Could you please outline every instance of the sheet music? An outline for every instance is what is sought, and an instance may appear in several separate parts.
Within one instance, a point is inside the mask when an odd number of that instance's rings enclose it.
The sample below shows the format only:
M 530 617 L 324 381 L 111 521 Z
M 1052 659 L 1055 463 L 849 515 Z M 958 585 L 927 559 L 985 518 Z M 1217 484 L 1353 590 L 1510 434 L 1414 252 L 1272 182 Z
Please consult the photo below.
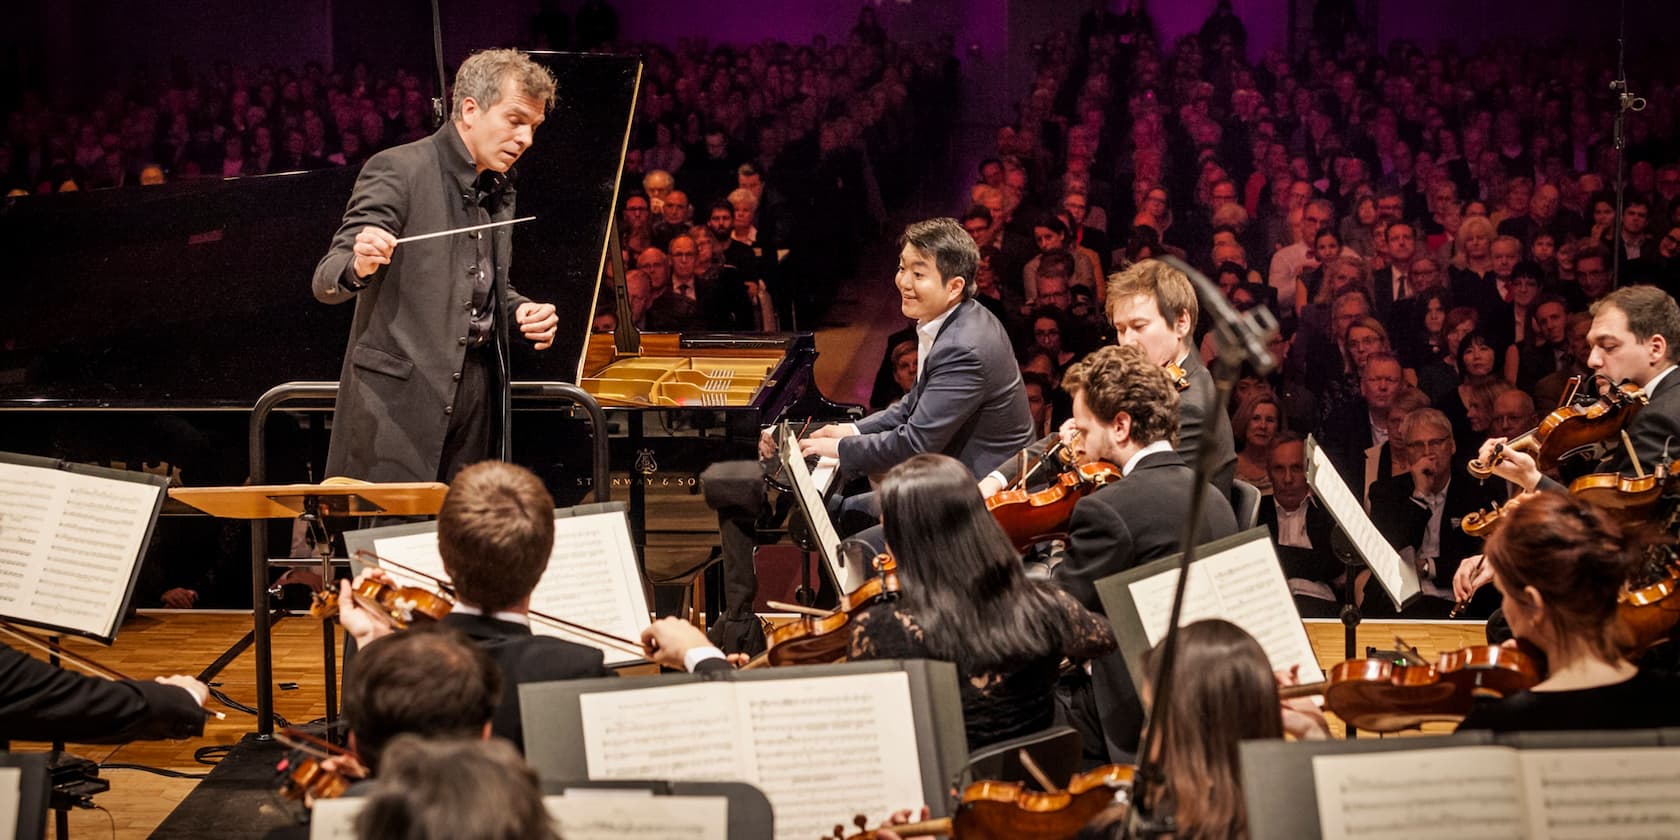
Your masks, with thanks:
M 1254 539 L 1220 552 L 1196 560 L 1192 565 L 1179 626 L 1208 618 L 1222 618 L 1240 626 L 1259 642 L 1274 670 L 1285 670 L 1299 664 L 1301 682 L 1316 682 L 1324 677 L 1269 539 Z M 1164 637 L 1170 617 L 1171 604 L 1178 577 L 1177 567 L 1131 583 L 1128 587 L 1150 645 L 1158 644 Z
M 340 797 L 325 799 L 317 799 L 310 810 L 309 835 L 310 840 L 357 840 L 355 821 L 368 800 L 361 797 Z
M 97 477 L 55 469 L 0 462 L 0 614 L 24 622 L 69 628 L 104 638 L 113 634 L 163 488 L 154 484 Z
M 1584 840 L 1612 836 L 1626 840 L 1633 838 L 1680 838 L 1680 748 L 1648 748 L 1525 750 L 1519 753 L 1527 799 L 1536 809 L 1532 836 L 1560 840 Z
M 642 779 L 753 782 L 750 765 L 745 762 L 739 746 L 741 719 L 733 701 L 733 685 L 724 683 L 695 683 L 644 689 L 587 693 L 579 696 L 587 770 L 589 779 Z
M 1350 491 L 1330 460 L 1310 435 L 1306 441 L 1308 484 L 1352 543 L 1398 610 L 1409 599 L 1421 590 L 1416 568 L 1404 562 L 1375 526 L 1357 499 Z
M 638 778 L 743 781 L 759 786 L 775 809 L 777 839 L 818 837 L 860 812 L 874 825 L 898 809 L 922 807 L 919 755 L 911 713 L 908 675 L 897 672 L 802 679 L 696 684 L 586 694 L 579 697 L 589 778 Z M 844 751 L 845 761 L 827 760 Z
M 1387 753 L 1315 756 L 1312 763 L 1323 840 L 1413 840 L 1423 836 L 1436 840 L 1495 840 L 1502 837 L 1514 840 L 1530 837 L 1523 789 L 1518 777 L 1520 766 L 1515 750 L 1493 747 L 1463 747 Z
M 863 584 L 872 573 L 872 569 L 846 568 L 840 562 L 840 539 L 828 514 L 823 495 L 818 492 L 813 482 L 813 476 L 800 453 L 797 434 L 784 423 L 780 428 L 781 435 L 779 456 L 791 481 L 821 556 L 832 578 L 843 593 L 849 594 Z
M 544 796 L 544 804 L 555 819 L 561 836 L 569 840 L 728 840 L 728 798 L 721 796 L 650 796 L 642 791 L 630 792 L 638 795 L 601 795 L 601 790 L 581 789 L 562 796 Z
M 22 769 L 18 767 L 0 767 L 0 835 L 11 836 L 12 832 L 16 831 L 21 803 L 21 787 L 23 776 Z
M 596 514 L 556 517 L 554 543 L 548 566 L 532 594 L 531 609 L 633 640 L 647 624 L 649 614 L 626 521 L 620 511 Z M 447 580 L 434 531 L 375 539 L 374 553 L 413 569 Z M 534 634 L 554 636 L 603 650 L 609 663 L 636 660 L 624 647 L 533 618 L 531 625 Z M 391 576 L 414 585 L 430 586 L 430 581 L 389 568 Z

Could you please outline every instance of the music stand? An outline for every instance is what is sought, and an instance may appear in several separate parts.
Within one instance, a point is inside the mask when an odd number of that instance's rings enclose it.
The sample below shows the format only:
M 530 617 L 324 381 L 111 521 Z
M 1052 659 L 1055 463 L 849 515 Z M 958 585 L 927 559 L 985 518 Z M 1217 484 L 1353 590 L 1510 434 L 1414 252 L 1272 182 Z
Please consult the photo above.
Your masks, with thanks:
M 261 485 L 170 489 L 170 498 L 214 517 L 253 520 L 252 529 L 260 527 L 254 520 L 303 518 L 315 539 L 321 562 L 321 579 L 324 592 L 332 583 L 333 536 L 326 517 L 435 516 L 441 508 L 448 486 L 438 482 L 373 483 L 343 478 L 330 478 L 320 484 Z M 272 694 L 270 615 L 266 609 L 255 609 L 251 634 L 257 646 L 257 681 L 259 696 Z M 323 620 L 323 664 L 326 717 L 329 733 L 336 722 L 337 700 L 334 620 L 330 618 Z M 253 568 L 253 576 L 266 576 L 266 562 L 262 568 Z M 259 720 L 259 732 L 267 732 L 267 721 Z M 259 708 L 272 709 L 272 703 L 264 704 L 259 698 Z

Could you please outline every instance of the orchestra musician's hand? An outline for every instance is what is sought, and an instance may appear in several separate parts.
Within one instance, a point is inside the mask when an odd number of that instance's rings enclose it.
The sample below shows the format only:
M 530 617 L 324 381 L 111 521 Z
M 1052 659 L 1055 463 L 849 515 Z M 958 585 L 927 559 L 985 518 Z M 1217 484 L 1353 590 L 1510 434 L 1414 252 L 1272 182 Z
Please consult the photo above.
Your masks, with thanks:
M 1493 474 L 1516 484 L 1526 491 L 1533 491 L 1543 477 L 1532 456 L 1524 452 L 1507 448 L 1500 451 L 1500 461 L 1492 467 Z M 1499 437 L 1486 439 L 1480 448 L 1476 458 L 1482 463 L 1492 463 L 1495 448 L 1505 443 L 1508 438 Z
M 1464 558 L 1454 575 L 1453 586 L 1455 599 L 1461 602 L 1470 600 L 1474 593 L 1483 586 L 1491 582 L 1493 578 L 1493 570 L 1491 565 L 1485 562 L 1484 556 L 1479 554 Z
M 655 621 L 642 631 L 640 639 L 644 653 L 649 660 L 664 667 L 679 670 L 685 670 L 685 655 L 693 648 L 710 646 L 711 642 L 702 630 L 691 623 L 673 616 L 668 616 Z
M 164 592 L 160 598 L 165 607 L 173 609 L 191 609 L 195 604 L 199 596 L 195 590 L 181 587 L 175 587 Z
M 338 620 L 347 634 L 354 638 L 359 647 L 363 647 L 375 640 L 394 632 L 392 625 L 358 602 L 352 593 L 354 584 L 349 580 L 339 580 Z M 368 569 L 356 578 L 356 583 L 369 578 L 395 586 L 395 580 L 381 569 Z
M 352 270 L 358 278 L 365 278 L 377 271 L 380 266 L 389 264 L 397 243 L 396 238 L 392 233 L 377 227 L 368 226 L 359 230 L 354 241 Z
M 885 825 L 890 826 L 906 825 L 912 821 L 912 811 L 908 809 L 902 809 L 890 815 Z M 901 840 L 900 835 L 893 831 L 888 827 L 883 827 L 876 830 L 872 835 L 878 840 Z M 930 811 L 927 806 L 923 806 L 920 813 L 919 820 L 924 821 L 929 819 Z
M 761 433 L 758 443 L 758 455 L 761 460 L 768 460 L 776 457 L 779 451 L 774 435 L 774 428 L 765 428 Z
M 1283 728 L 1285 733 L 1299 740 L 1326 740 L 1330 734 L 1328 724 L 1318 705 L 1309 697 L 1280 700 Z M 1273 674 L 1280 688 L 1300 684 L 1298 663 L 1286 671 L 1277 671 Z
M 992 476 L 988 475 L 979 482 L 979 487 L 982 498 L 989 498 L 1002 490 L 1004 485 Z
M 179 687 L 191 694 L 198 706 L 202 707 L 209 696 L 209 688 L 202 682 L 192 677 L 177 674 L 165 677 L 161 676 L 153 679 L 157 683 Z
M 551 303 L 540 303 L 528 302 L 520 305 L 516 311 L 516 320 L 524 337 L 533 342 L 535 350 L 545 350 L 551 346 L 557 334 L 558 319 L 555 306 Z

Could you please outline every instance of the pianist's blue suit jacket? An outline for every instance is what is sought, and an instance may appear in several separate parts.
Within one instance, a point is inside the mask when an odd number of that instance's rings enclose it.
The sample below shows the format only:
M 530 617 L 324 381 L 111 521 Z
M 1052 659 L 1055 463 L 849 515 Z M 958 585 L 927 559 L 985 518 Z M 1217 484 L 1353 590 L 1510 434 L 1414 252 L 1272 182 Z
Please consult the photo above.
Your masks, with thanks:
M 1024 384 L 1006 330 L 991 312 L 970 298 L 957 305 L 936 336 L 915 385 L 902 399 L 856 423 L 860 434 L 839 441 L 840 469 L 849 474 L 872 474 L 884 471 L 919 453 L 938 453 L 952 456 L 966 465 L 976 476 L 983 476 L 1035 440 Z

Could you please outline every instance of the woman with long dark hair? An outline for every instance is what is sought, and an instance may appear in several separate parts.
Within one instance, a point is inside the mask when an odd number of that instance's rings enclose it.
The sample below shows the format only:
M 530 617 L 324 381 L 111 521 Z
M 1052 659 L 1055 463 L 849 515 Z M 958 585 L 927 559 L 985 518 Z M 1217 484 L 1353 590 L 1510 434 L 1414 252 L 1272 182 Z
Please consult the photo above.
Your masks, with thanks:
M 1165 715 L 1157 746 L 1165 783 L 1152 789 L 1156 816 L 1172 815 L 1176 840 L 1246 837 L 1248 827 L 1238 763 L 1238 745 L 1242 740 L 1279 739 L 1287 732 L 1298 739 L 1322 739 L 1329 735 L 1324 719 L 1310 699 L 1279 703 L 1278 681 L 1259 642 L 1241 628 L 1225 620 L 1213 619 L 1184 624 L 1179 633 L 1170 708 L 1151 710 L 1152 715 Z M 1121 837 L 1124 810 L 1117 808 L 1098 818 L 1081 837 Z M 1146 657 L 1145 672 L 1154 675 L 1160 653 L 1157 647 Z M 1146 687 L 1146 703 L 1153 703 L 1153 686 Z
M 855 618 L 849 653 L 851 659 L 926 658 L 956 663 L 970 749 L 1046 729 L 1054 723 L 1054 688 L 1062 659 L 1089 660 L 1116 649 L 1110 625 L 1051 582 L 1029 579 L 1009 538 L 986 507 L 972 475 L 959 461 L 943 455 L 921 454 L 891 469 L 878 486 L 883 532 L 900 580 L 900 597 L 862 610 Z
M 1600 509 L 1562 493 L 1538 493 L 1507 507 L 1497 528 L 1484 547 L 1484 557 L 1503 600 L 1503 612 L 1514 634 L 1538 647 L 1546 655 L 1547 677 L 1535 687 L 1480 706 L 1460 724 L 1459 729 L 1526 730 L 1659 728 L 1680 725 L 1680 678 L 1639 669 L 1622 654 L 1617 596 L 1633 569 L 1633 558 L 1618 526 Z

